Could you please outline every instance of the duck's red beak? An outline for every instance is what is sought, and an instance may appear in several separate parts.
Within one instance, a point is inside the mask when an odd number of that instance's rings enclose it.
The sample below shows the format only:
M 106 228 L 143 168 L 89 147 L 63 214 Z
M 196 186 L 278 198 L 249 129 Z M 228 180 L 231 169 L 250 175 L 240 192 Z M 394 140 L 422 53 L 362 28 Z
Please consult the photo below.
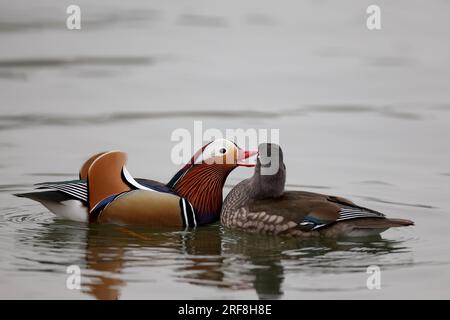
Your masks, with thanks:
M 256 156 L 258 153 L 258 151 L 252 151 L 240 150 L 239 148 L 238 152 L 236 164 L 239 166 L 251 167 L 255 167 L 256 165 Z

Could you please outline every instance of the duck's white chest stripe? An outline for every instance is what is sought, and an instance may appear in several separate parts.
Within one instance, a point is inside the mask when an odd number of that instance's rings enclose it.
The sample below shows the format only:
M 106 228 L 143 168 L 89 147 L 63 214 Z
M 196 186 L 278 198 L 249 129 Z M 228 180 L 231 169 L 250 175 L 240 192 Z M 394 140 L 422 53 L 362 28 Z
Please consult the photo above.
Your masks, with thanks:
M 123 167 L 122 170 L 123 176 L 126 181 L 127 182 L 131 185 L 137 189 L 144 190 L 152 191 L 155 192 L 159 192 L 157 191 L 142 185 L 135 180 L 131 175 L 126 168 L 127 167 Z
M 191 203 L 187 201 L 188 204 L 191 210 L 192 214 L 192 215 L 194 226 L 195 228 L 197 225 L 196 218 L 194 209 L 193 208 Z
M 182 198 L 181 197 L 180 202 L 181 211 L 184 226 L 189 227 L 196 227 L 197 225 L 195 214 L 195 213 L 191 204 L 186 199 Z
M 185 200 L 183 199 L 181 199 L 181 206 L 183 222 L 184 226 L 187 227 L 188 225 L 188 221 L 187 217 L 186 208 Z

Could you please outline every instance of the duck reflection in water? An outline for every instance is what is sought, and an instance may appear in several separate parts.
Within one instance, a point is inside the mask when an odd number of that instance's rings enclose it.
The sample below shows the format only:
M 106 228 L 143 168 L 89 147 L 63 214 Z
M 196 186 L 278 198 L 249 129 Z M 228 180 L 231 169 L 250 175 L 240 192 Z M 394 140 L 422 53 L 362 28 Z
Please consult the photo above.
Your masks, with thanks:
M 333 272 L 337 274 L 349 271 L 341 265 L 347 262 L 351 265 L 356 254 L 365 256 L 361 263 L 376 261 L 386 254 L 402 253 L 400 263 L 411 263 L 410 251 L 399 241 L 384 240 L 380 236 L 348 241 L 336 239 L 300 239 L 250 234 L 241 231 L 228 229 L 215 225 L 185 231 L 157 230 L 110 225 L 80 224 L 56 220 L 55 222 L 43 225 L 44 229 L 34 239 L 21 239 L 27 245 L 33 245 L 39 253 L 45 254 L 46 246 L 36 246 L 36 243 L 50 243 L 54 249 L 75 251 L 73 260 L 61 263 L 65 267 L 71 264 L 78 264 L 82 270 L 81 291 L 97 299 L 121 299 L 122 291 L 133 278 L 130 268 L 151 274 L 153 268 L 167 264 L 173 271 L 173 280 L 200 286 L 217 287 L 225 290 L 254 290 L 258 299 L 277 299 L 283 297 L 283 284 L 286 272 L 286 263 L 291 270 L 293 265 L 300 272 Z M 344 256 L 339 259 L 329 253 L 341 252 Z M 152 279 L 148 279 L 149 292 L 152 292 Z M 357 272 L 364 272 L 364 268 L 359 268 Z

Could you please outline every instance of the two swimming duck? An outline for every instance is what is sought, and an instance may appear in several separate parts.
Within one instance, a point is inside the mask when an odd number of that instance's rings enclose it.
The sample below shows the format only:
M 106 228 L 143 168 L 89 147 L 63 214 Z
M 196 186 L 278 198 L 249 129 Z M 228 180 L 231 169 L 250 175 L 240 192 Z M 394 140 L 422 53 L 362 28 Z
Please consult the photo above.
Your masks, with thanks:
M 224 226 L 249 232 L 303 237 L 316 236 L 336 237 L 341 236 L 363 236 L 377 234 L 391 227 L 414 225 L 412 221 L 401 219 L 388 219 L 382 213 L 359 206 L 344 198 L 300 191 L 284 191 L 286 171 L 281 148 L 274 144 L 261 144 L 258 151 L 244 151 L 231 141 L 220 139 L 209 143 L 196 152 L 189 162 L 166 184 L 152 180 L 133 178 L 125 167 L 127 155 L 119 150 L 94 155 L 84 163 L 80 170 L 78 180 L 37 184 L 38 188 L 47 190 L 28 193 L 17 194 L 39 202 L 56 214 L 69 219 L 101 223 L 132 224 L 160 227 L 194 227 L 212 223 L 220 219 Z M 222 203 L 222 189 L 229 174 L 239 166 L 255 167 L 254 175 L 236 185 Z M 253 164 L 246 161 L 256 155 L 258 160 Z

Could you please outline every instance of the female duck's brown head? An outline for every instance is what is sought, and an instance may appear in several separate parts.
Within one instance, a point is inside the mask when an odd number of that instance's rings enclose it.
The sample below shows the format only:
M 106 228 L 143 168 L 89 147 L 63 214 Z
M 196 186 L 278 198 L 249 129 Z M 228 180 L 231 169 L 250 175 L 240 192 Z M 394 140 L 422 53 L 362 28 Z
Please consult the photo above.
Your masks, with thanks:
M 210 223 L 219 219 L 222 203 L 222 190 L 227 177 L 236 167 L 241 166 L 253 167 L 256 165 L 245 161 L 249 158 L 258 153 L 255 151 L 246 151 L 241 149 L 234 143 L 225 139 L 219 139 L 207 144 L 197 151 L 188 163 L 179 171 L 175 175 L 167 185 L 180 196 L 186 198 L 192 205 L 197 215 L 197 221 L 202 224 Z
M 257 162 L 254 174 L 251 180 L 251 193 L 252 197 L 257 198 L 279 197 L 279 196 L 283 195 L 286 177 L 286 168 L 283 159 L 283 153 L 279 145 L 271 143 L 261 143 L 258 148 L 258 153 Z

